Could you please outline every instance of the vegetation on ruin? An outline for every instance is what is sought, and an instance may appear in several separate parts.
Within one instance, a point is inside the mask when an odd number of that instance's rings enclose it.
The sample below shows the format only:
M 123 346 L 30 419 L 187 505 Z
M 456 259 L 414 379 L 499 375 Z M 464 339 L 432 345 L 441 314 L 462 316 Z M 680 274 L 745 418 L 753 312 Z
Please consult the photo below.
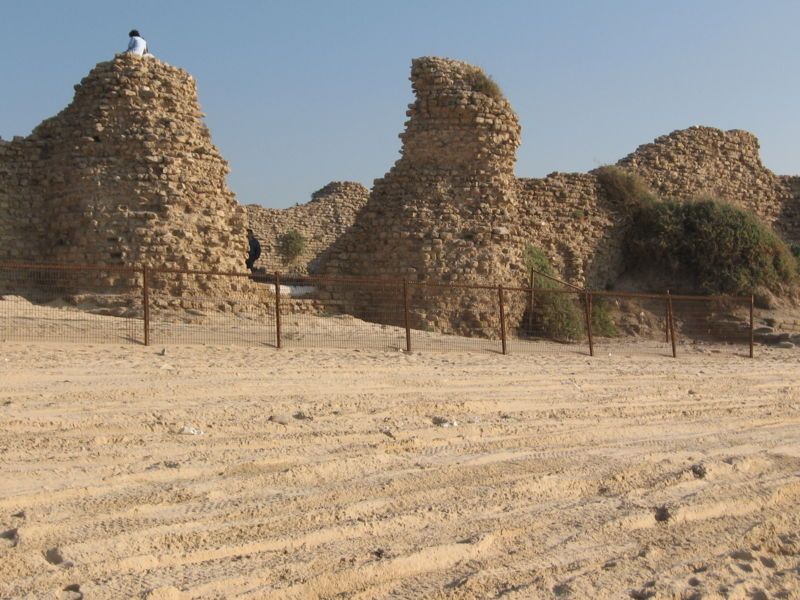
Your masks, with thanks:
M 558 340 L 573 341 L 583 338 L 585 326 L 584 309 L 576 294 L 540 291 L 561 289 L 557 282 L 546 277 L 535 276 L 534 281 L 535 292 L 533 309 L 534 317 L 541 325 L 541 332 L 547 337 Z M 592 330 L 595 335 L 610 337 L 618 335 L 610 310 L 610 305 L 603 299 L 597 298 L 593 300 L 592 321 Z M 523 259 L 526 270 L 554 277 L 556 273 L 547 256 L 541 249 L 529 245 L 524 252 Z
M 637 208 L 643 203 L 657 201 L 657 197 L 650 189 L 644 180 L 639 176 L 621 167 L 614 165 L 607 165 L 599 168 L 593 172 L 598 179 L 608 198 L 613 202 L 626 207 Z
M 300 256 L 304 251 L 306 247 L 306 241 L 304 236 L 295 229 L 291 229 L 280 237 L 279 242 L 279 251 L 283 259 L 286 263 L 290 263 Z
M 633 267 L 661 268 L 673 275 L 688 276 L 699 290 L 708 293 L 750 294 L 756 287 L 763 286 L 771 289 L 792 283 L 797 277 L 798 261 L 789 248 L 771 229 L 748 212 L 711 197 L 702 197 L 692 201 L 661 200 L 654 202 L 643 202 L 635 213 L 626 240 L 626 254 Z
M 597 337 L 615 337 L 619 336 L 619 331 L 614 320 L 612 313 L 612 303 L 608 298 L 595 296 L 592 300 L 592 310 L 591 314 L 592 330 L 593 335 Z
M 552 266 L 548 257 L 542 250 L 532 245 L 528 245 L 525 250 L 523 256 L 523 263 L 527 272 L 536 272 L 551 276 L 555 276 L 555 271 Z
M 482 93 L 494 99 L 500 100 L 504 97 L 500 87 L 491 76 L 479 69 L 476 69 L 473 73 L 470 82 L 471 87 L 474 91 Z
M 775 288 L 794 282 L 798 273 L 798 257 L 772 230 L 751 213 L 715 198 L 706 196 L 687 201 L 660 198 L 649 188 L 642 178 L 619 166 L 604 166 L 594 172 L 609 199 L 630 209 L 632 220 L 625 241 L 625 254 L 629 268 L 664 271 L 671 276 L 688 279 L 694 289 L 711 294 L 750 294 L 757 287 Z

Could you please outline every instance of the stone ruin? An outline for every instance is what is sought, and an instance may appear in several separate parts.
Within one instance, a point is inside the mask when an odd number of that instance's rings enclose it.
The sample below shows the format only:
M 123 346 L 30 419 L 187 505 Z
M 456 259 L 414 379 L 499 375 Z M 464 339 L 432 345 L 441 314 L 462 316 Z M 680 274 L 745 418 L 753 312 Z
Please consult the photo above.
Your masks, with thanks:
M 325 274 L 409 279 L 423 282 L 528 284 L 522 257 L 530 243 L 546 251 L 562 275 L 574 284 L 600 288 L 613 284 L 623 270 L 622 242 L 629 214 L 607 197 L 595 174 L 552 174 L 543 179 L 517 179 L 513 172 L 521 132 L 516 115 L 494 84 L 476 67 L 454 60 L 426 57 L 412 61 L 411 82 L 417 99 L 409 108 L 400 159 L 382 179 L 376 180 L 371 196 L 351 227 L 332 247 L 320 269 Z M 800 188 L 797 177 L 775 177 L 759 160 L 757 139 L 745 132 L 695 127 L 659 138 L 618 162 L 642 176 L 651 186 L 666 196 L 685 198 L 709 191 L 759 215 L 791 241 L 800 239 Z M 489 293 L 457 292 L 416 294 L 413 326 L 440 331 L 498 337 L 497 299 Z M 366 291 L 341 287 L 325 290 L 333 297 L 346 297 L 348 310 L 366 315 L 381 298 Z M 525 304 L 518 295 L 506 304 L 511 324 L 520 322 Z
M 0 143 L 0 260 L 124 266 L 166 266 L 171 268 L 243 272 L 247 246 L 245 231 L 250 224 L 265 247 L 259 266 L 263 269 L 427 282 L 528 284 L 522 256 L 529 243 L 544 249 L 562 276 L 574 284 L 600 288 L 615 283 L 623 268 L 622 241 L 630 215 L 607 196 L 594 173 L 554 173 L 540 179 L 516 178 L 514 169 L 521 131 L 517 116 L 496 85 L 479 68 L 454 60 L 426 56 L 412 61 L 411 81 L 416 100 L 410 106 L 399 159 L 384 177 L 375 181 L 371 194 L 360 184 L 335 182 L 316 192 L 309 203 L 282 210 L 239 206 L 224 181 L 229 168 L 212 143 L 197 102 L 195 82 L 189 74 L 155 59 L 125 54 L 100 64 L 76 87 L 74 100 L 65 110 L 38 126 L 30 136 Z M 657 138 L 617 163 L 641 175 L 656 192 L 681 199 L 709 192 L 757 214 L 791 242 L 800 242 L 800 177 L 777 176 L 761 164 L 756 137 L 746 132 L 694 127 Z M 495 291 L 438 293 L 414 291 L 413 327 L 496 338 L 498 329 Z M 253 296 L 257 290 L 248 280 L 176 275 L 155 290 L 169 303 L 184 306 L 194 292 L 207 297 Z M 379 297 L 356 287 L 326 286 L 319 296 L 361 317 L 381 302 L 397 303 L 397 295 Z M 277 250 L 280 237 L 293 229 L 306 237 L 306 251 L 294 264 L 285 264 Z M 103 289 L 124 289 L 133 282 L 99 271 L 74 282 L 77 290 L 99 284 Z M 510 324 L 520 321 L 526 302 L 511 294 L 506 305 Z M 384 319 L 399 325 L 397 315 Z
M 255 264 L 256 269 L 268 272 L 290 272 L 300 274 L 307 274 L 314 271 L 330 247 L 353 223 L 358 212 L 366 203 L 370 193 L 369 189 L 357 182 L 332 182 L 312 194 L 311 202 L 284 209 L 274 209 L 252 204 L 246 206 L 249 225 L 262 247 L 262 255 Z M 305 242 L 304 251 L 295 260 L 289 260 L 280 252 L 281 237 L 292 231 L 299 233 Z
M 247 246 L 247 215 L 225 183 L 228 165 L 212 142 L 198 104 L 195 80 L 186 72 L 153 58 L 123 54 L 99 64 L 76 86 L 73 102 L 56 116 L 43 122 L 27 137 L 0 144 L 0 260 L 115 266 L 164 266 L 168 268 L 243 272 Z M 171 276 L 164 295 L 177 299 L 198 288 L 206 295 L 222 295 L 247 287 L 230 279 Z M 125 291 L 133 282 L 116 274 L 81 272 L 70 278 L 77 291 L 89 288 Z M 159 280 L 152 282 L 159 292 Z
M 723 131 L 713 128 L 696 126 L 657 138 L 654 142 L 640 146 L 635 152 L 620 160 L 618 164 L 639 174 L 653 190 L 666 197 L 685 199 L 704 194 L 724 199 L 741 208 L 753 213 L 781 234 L 784 239 L 795 242 L 800 240 L 800 177 L 775 175 L 762 164 L 759 153 L 759 142 L 755 136 L 744 130 Z

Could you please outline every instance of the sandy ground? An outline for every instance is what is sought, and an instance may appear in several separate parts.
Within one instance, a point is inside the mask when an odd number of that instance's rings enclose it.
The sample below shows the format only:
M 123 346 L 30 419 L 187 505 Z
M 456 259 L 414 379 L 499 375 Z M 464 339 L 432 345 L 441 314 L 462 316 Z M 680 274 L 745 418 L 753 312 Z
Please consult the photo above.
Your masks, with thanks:
M 643 356 L 449 354 L 195 346 L 144 347 L 135 345 L 33 344 L 6 342 L 0 348 L 0 598 L 676 598 L 800 598 L 800 370 L 795 353 L 761 349 L 757 359 L 695 354 L 677 360 Z

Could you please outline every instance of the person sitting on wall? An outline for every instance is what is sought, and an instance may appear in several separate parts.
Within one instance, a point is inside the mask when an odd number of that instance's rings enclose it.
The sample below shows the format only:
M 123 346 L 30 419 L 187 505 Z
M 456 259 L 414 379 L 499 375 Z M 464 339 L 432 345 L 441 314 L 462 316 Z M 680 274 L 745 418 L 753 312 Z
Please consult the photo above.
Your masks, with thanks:
M 129 32 L 130 39 L 128 44 L 127 53 L 134 54 L 140 56 L 152 56 L 147 46 L 147 42 L 143 39 L 138 31 L 134 29 Z
M 257 261 L 261 254 L 261 247 L 259 241 L 255 237 L 252 229 L 248 229 L 247 234 L 249 245 L 248 256 L 246 262 L 247 268 L 252 271 L 254 267 L 254 263 Z

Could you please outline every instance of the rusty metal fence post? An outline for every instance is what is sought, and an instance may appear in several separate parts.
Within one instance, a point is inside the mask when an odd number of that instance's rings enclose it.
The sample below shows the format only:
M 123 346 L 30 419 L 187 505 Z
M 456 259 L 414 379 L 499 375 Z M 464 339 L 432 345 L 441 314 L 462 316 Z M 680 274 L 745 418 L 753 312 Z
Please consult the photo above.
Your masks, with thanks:
M 668 314 L 668 323 L 670 336 L 671 340 L 672 354 L 673 358 L 676 358 L 676 344 L 674 330 L 674 317 L 672 299 L 668 290 L 667 294 Z
M 142 298 L 143 306 L 144 345 L 149 347 L 150 319 L 149 294 L 149 282 L 148 267 L 143 265 L 142 272 L 142 278 L 143 294 Z
M 506 356 L 507 352 L 506 327 L 505 320 L 504 297 L 503 285 L 498 285 L 498 296 L 499 302 L 500 322 L 501 336 L 502 350 L 502 354 Z
M 749 301 L 749 357 L 754 359 L 754 295 L 751 294 Z
M 409 320 L 409 307 L 408 284 L 406 279 L 404 277 L 403 282 L 403 289 L 404 311 L 404 321 L 406 340 L 406 351 L 410 353 L 411 351 L 411 336 Z
M 665 306 L 665 342 L 669 344 L 670 338 L 670 309 L 669 298 L 666 299 Z M 669 294 L 669 290 L 667 290 L 667 295 Z
M 275 308 L 276 330 L 276 345 L 277 349 L 281 349 L 282 345 L 281 340 L 281 325 L 280 302 L 280 272 L 276 271 L 275 274 Z
M 584 306 L 585 318 L 589 344 L 590 356 L 594 357 L 593 344 L 593 340 L 591 323 L 592 311 L 592 296 L 590 292 L 586 292 L 584 296 Z

